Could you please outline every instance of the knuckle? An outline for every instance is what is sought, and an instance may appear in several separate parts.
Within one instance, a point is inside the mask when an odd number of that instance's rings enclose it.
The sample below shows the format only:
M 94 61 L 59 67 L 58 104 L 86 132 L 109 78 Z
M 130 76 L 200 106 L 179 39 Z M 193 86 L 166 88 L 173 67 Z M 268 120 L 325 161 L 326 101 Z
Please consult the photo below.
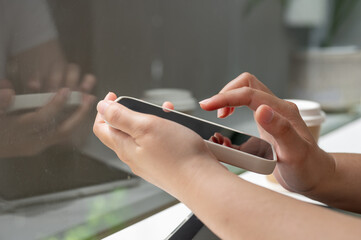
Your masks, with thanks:
M 247 100 L 245 104 L 249 106 L 251 106 L 253 101 L 253 97 L 255 90 L 253 88 L 249 87 L 243 87 L 242 90 L 242 94 L 245 96 L 247 96 L 246 100 L 247 98 Z
M 251 73 L 247 72 L 243 72 L 240 76 L 243 78 L 253 78 L 254 77 Z
M 298 114 L 299 110 L 296 104 L 292 102 L 288 102 L 287 101 L 288 105 L 293 112 L 297 112 Z
M 246 82 L 249 87 L 253 87 L 253 86 L 257 80 L 257 78 L 252 74 L 248 72 L 245 72 L 241 74 L 240 77 L 242 80 Z
M 288 104 L 288 106 L 290 110 L 292 119 L 295 118 L 293 119 L 301 118 L 301 117 L 298 106 L 295 103 L 291 102 L 287 102 Z
M 122 115 L 121 109 L 120 109 L 114 104 L 110 104 L 106 112 L 106 118 L 109 123 L 116 123 L 121 117 L 121 113 Z
M 152 130 L 155 128 L 156 117 L 154 116 L 145 116 L 140 120 L 140 124 L 138 129 L 140 130 L 138 131 L 143 133 L 141 134 L 147 134 Z
M 279 129 L 279 135 L 288 135 L 290 133 L 292 129 L 292 125 L 287 121 L 283 121 Z

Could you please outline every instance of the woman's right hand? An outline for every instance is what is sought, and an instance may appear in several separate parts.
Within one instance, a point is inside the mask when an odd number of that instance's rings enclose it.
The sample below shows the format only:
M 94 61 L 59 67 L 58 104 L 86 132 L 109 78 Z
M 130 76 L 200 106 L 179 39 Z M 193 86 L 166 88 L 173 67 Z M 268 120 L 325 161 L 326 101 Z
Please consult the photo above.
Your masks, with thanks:
M 259 129 L 261 137 L 274 145 L 278 158 L 278 162 L 274 173 L 276 178 L 282 186 L 291 191 L 297 192 L 311 197 L 318 198 L 318 195 L 328 190 L 328 184 L 335 170 L 335 162 L 332 156 L 319 148 L 301 117 L 296 105 L 292 103 L 278 98 L 264 85 L 254 76 L 248 73 L 244 73 L 229 83 L 217 94 L 210 98 L 200 102 L 201 107 L 205 110 L 218 110 L 218 117 L 224 118 L 232 114 L 235 107 L 246 105 L 254 111 L 254 117 Z

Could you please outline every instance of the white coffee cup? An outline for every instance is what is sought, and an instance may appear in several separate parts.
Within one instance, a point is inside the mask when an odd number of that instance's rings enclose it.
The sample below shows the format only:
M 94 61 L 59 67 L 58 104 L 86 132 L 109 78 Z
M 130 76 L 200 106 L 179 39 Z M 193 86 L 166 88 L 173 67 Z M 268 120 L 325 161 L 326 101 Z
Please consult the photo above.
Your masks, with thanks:
M 148 102 L 153 103 L 160 106 L 166 101 L 169 101 L 173 103 L 175 110 L 189 114 L 193 114 L 191 113 L 196 109 L 197 103 L 196 99 L 192 96 L 192 94 L 189 90 L 172 88 L 158 88 L 154 89 L 150 89 L 145 91 L 143 95 L 142 99 Z

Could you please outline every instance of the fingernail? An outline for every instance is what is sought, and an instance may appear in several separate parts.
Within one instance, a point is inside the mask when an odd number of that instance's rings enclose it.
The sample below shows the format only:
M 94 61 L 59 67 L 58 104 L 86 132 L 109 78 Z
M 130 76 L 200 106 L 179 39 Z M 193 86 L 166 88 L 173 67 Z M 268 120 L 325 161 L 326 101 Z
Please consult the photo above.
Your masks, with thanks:
M 219 118 L 223 118 L 225 114 L 225 109 L 223 108 L 219 109 L 217 111 L 217 117 Z
M 97 108 L 98 112 L 102 115 L 104 115 L 104 114 L 106 110 L 109 105 L 109 103 L 103 100 L 99 102 L 97 106 Z
M 199 102 L 199 104 L 207 104 L 210 100 L 210 98 L 206 99 L 205 99 Z
M 272 108 L 267 108 L 264 113 L 263 116 L 263 122 L 267 124 L 271 122 L 273 120 L 274 116 L 274 112 Z

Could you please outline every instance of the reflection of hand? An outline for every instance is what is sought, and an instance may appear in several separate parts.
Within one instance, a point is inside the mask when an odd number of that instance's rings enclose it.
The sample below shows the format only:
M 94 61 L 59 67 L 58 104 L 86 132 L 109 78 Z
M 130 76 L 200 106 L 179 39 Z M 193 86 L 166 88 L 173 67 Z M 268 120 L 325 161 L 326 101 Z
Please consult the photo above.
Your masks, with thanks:
M 79 66 L 75 64 L 68 64 L 63 72 L 56 71 L 52 71 L 51 76 L 48 82 L 45 86 L 48 90 L 55 90 L 61 87 L 65 87 L 71 90 L 75 91 L 79 91 L 83 93 L 83 97 L 81 105 L 76 112 L 66 115 L 67 119 L 76 118 L 76 124 L 72 128 L 72 132 L 68 139 L 63 142 L 67 145 L 80 146 L 88 135 L 92 125 L 91 111 L 96 98 L 91 93 L 93 92 L 96 82 L 95 76 L 91 74 L 87 74 L 82 77 L 81 74 L 81 70 Z
M 209 141 L 222 145 L 236 149 L 239 149 L 239 146 L 232 145 L 232 143 L 230 139 L 217 132 L 209 139 Z
M 76 64 L 71 63 L 64 67 L 59 66 L 53 68 L 49 75 L 49 79 L 43 83 L 42 90 L 45 91 L 55 91 L 61 87 L 65 87 L 75 91 L 79 91 L 89 93 L 93 90 L 96 80 L 94 76 L 90 74 L 85 75 L 82 79 L 80 67 Z
M 25 93 L 44 92 L 54 92 L 61 88 L 68 88 L 73 91 L 79 91 L 89 93 L 93 90 L 96 80 L 94 76 L 90 74 L 87 74 L 83 77 L 82 77 L 80 68 L 77 64 L 71 63 L 64 66 L 64 64 L 58 64 L 52 67 L 49 72 L 44 78 L 36 77 L 32 77 L 26 80 L 23 88 Z
M 245 105 L 255 111 L 254 116 L 260 131 L 261 137 L 274 144 L 279 159 L 275 173 L 277 179 L 283 186 L 289 190 L 311 195 L 315 194 L 327 185 L 327 181 L 330 179 L 335 168 L 334 159 L 319 148 L 299 114 L 297 107 L 292 103 L 280 99 L 273 95 L 271 91 L 252 75 L 245 72 L 228 84 L 216 95 L 200 103 L 201 107 L 206 110 L 214 110 L 218 109 L 218 116 L 222 118 L 229 116 L 234 111 L 234 107 Z
M 0 123 L 2 127 L 0 129 L 0 157 L 28 156 L 39 153 L 48 147 L 59 143 L 68 142 L 73 135 L 75 130 L 81 126 L 83 120 L 88 114 L 94 100 L 93 98 L 85 97 L 83 99 L 83 104 L 68 117 L 63 121 L 66 110 L 65 106 L 67 98 L 70 92 L 69 89 L 62 89 L 57 92 L 55 97 L 45 106 L 35 111 L 21 114 L 7 114 L 3 111 L 0 116 Z M 1 92 L 6 91 L 4 88 Z
M 91 118 L 89 118 L 95 100 L 94 96 L 90 94 L 94 87 L 96 80 L 94 76 L 89 74 L 84 76 L 80 83 L 80 68 L 73 64 L 70 64 L 64 79 L 59 77 L 54 77 L 56 73 L 46 86 L 51 90 L 55 90 L 59 87 L 65 86 L 69 87 L 58 90 L 55 98 L 45 106 L 35 111 L 21 114 L 6 114 L 5 111 L 11 101 L 11 95 L 15 94 L 9 81 L 0 81 L 1 98 L 7 101 L 1 101 L 0 106 L 1 139 L 0 146 L 0 157 L 24 156 L 36 154 L 55 144 L 80 145 L 88 134 L 91 124 Z M 80 107 L 73 111 L 69 112 L 65 107 L 67 98 L 71 90 L 75 90 L 83 92 L 82 101 Z M 41 86 L 33 83 L 29 85 L 37 88 Z
M 183 126 L 168 120 L 157 117 L 152 115 L 135 112 L 117 103 L 111 102 L 116 98 L 115 94 L 109 93 L 105 99 L 99 103 L 97 108 L 99 112 L 94 125 L 94 132 L 103 143 L 117 153 L 118 157 L 131 167 L 135 174 L 168 191 L 173 194 L 178 195 L 173 191 L 186 188 L 189 183 L 192 183 L 192 178 L 196 176 L 198 171 L 202 171 L 202 165 L 206 164 L 209 166 L 215 165 L 223 168 L 210 153 L 201 137 L 191 130 Z M 103 121 L 106 120 L 112 127 L 111 127 Z

